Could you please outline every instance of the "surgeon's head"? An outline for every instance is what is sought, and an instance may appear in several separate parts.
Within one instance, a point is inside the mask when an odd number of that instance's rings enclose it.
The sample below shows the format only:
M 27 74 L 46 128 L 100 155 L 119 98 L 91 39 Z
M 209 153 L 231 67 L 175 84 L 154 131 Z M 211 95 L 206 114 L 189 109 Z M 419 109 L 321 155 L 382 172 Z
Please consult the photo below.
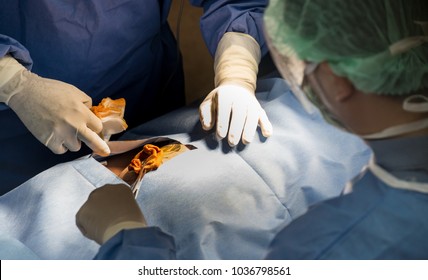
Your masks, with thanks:
M 304 67 L 303 91 L 308 92 L 312 100 L 319 100 L 319 106 L 327 112 L 328 118 L 338 121 L 352 131 L 367 138 L 385 138 L 411 134 L 426 133 L 428 125 L 428 1 L 424 0 L 298 0 L 271 0 L 265 15 L 265 26 L 267 39 L 273 57 L 281 73 L 292 84 L 300 84 L 296 70 L 301 63 Z

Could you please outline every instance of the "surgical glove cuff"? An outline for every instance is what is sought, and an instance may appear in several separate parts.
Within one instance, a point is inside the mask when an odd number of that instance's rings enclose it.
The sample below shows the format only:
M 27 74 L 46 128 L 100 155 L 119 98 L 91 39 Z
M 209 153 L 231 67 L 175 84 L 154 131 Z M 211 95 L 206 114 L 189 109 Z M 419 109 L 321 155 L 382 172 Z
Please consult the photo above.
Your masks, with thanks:
M 20 84 L 25 78 L 22 74 L 28 70 L 23 66 L 11 56 L 8 55 L 0 59 L 0 101 L 8 105 L 10 100 L 15 94 L 19 92 Z
M 261 54 L 260 47 L 256 40 L 247 34 L 234 32 L 226 32 L 223 36 L 219 43 L 215 56 L 214 66 L 215 74 L 215 88 L 221 85 L 230 84 L 239 85 L 244 87 L 252 92 L 255 92 L 258 69 L 258 65 L 261 58 Z
M 143 228 L 147 227 L 146 223 L 144 222 L 130 221 L 125 221 L 112 225 L 105 230 L 100 241 L 96 240 L 101 245 L 108 241 L 108 240 L 114 236 L 119 232 L 122 230 L 128 229 Z

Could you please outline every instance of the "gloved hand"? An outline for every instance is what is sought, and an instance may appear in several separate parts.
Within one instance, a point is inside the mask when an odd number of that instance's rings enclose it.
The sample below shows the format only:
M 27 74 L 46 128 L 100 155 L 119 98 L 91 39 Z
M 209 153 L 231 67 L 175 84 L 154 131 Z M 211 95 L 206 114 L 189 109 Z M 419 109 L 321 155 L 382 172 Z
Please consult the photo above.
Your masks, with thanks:
M 272 135 L 273 128 L 265 112 L 261 107 L 255 96 L 256 83 L 258 68 L 258 64 L 260 60 L 260 48 L 257 42 L 250 36 L 242 33 L 228 32 L 222 38 L 218 46 L 215 57 L 215 84 L 216 88 L 210 93 L 206 97 L 199 107 L 200 118 L 202 125 L 205 130 L 210 130 L 217 121 L 217 127 L 216 131 L 217 135 L 220 139 L 225 138 L 228 132 L 228 142 L 230 146 L 234 146 L 238 144 L 242 136 L 242 142 L 246 144 L 250 143 L 254 137 L 258 125 L 260 126 L 263 136 L 268 137 Z
M 91 98 L 81 91 L 72 85 L 55 80 L 43 78 L 27 70 L 12 57 L 6 56 L 0 60 L 0 102 L 6 103 L 17 115 L 31 133 L 41 142 L 55 153 L 60 154 L 64 153 L 68 150 L 73 151 L 78 151 L 81 147 L 81 141 L 85 142 L 93 151 L 101 155 L 108 155 L 110 152 L 108 145 L 96 134 L 102 131 L 102 122 L 89 109 L 92 104 Z
M 76 224 L 84 236 L 95 241 L 100 244 L 104 243 L 120 231 L 124 229 L 128 229 L 146 227 L 146 221 L 140 209 L 133 196 L 131 189 L 127 185 L 120 184 L 118 185 L 106 185 L 91 192 L 87 200 L 80 209 L 76 215 Z

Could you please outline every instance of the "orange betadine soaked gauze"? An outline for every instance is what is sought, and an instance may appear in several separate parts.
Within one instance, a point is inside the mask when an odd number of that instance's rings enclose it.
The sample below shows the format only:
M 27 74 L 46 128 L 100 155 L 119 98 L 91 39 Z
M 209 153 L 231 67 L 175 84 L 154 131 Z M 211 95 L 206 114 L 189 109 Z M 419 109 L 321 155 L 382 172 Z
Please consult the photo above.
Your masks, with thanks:
M 114 100 L 108 97 L 103 99 L 97 106 L 92 106 L 91 111 L 101 120 L 103 124 L 103 128 L 102 135 L 103 139 L 107 141 L 111 135 L 119 133 L 123 131 L 128 127 L 124 119 L 124 115 L 126 102 L 124 98 L 121 98 Z
M 126 102 L 124 98 L 121 98 L 114 100 L 110 98 L 105 98 L 96 106 L 92 106 L 91 111 L 97 116 L 101 119 L 102 118 L 110 116 L 117 116 L 123 118 Z
M 162 164 L 163 156 L 163 151 L 158 147 L 154 145 L 150 144 L 146 144 L 143 148 L 131 161 L 130 165 L 128 166 L 128 170 L 133 171 L 138 174 L 142 171 L 147 172 L 155 170 Z
M 180 143 L 174 141 L 173 143 L 167 144 L 160 147 L 153 144 L 145 144 L 140 152 L 135 155 L 127 167 L 120 173 L 119 177 L 131 186 L 131 190 L 132 190 L 135 196 L 137 196 L 139 189 L 141 185 L 141 180 L 145 174 L 151 171 L 157 170 L 164 162 L 169 160 L 174 157 L 186 151 L 191 150 L 196 148 L 190 145 L 184 145 Z

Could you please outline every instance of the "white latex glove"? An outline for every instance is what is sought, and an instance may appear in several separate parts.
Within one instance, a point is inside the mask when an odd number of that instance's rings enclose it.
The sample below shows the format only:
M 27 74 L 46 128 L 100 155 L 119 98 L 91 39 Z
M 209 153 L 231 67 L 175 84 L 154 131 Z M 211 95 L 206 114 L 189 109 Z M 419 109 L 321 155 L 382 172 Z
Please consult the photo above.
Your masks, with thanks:
M 104 243 L 120 231 L 124 229 L 128 229 L 146 227 L 146 221 L 129 187 L 120 183 L 119 185 L 106 185 L 91 192 L 87 200 L 80 209 L 76 215 L 76 224 L 84 236 L 100 244 Z
M 6 103 L 17 115 L 31 133 L 41 142 L 55 153 L 60 154 L 64 153 L 68 150 L 73 151 L 78 151 L 81 147 L 81 141 L 85 142 L 93 151 L 101 155 L 108 155 L 110 152 L 108 145 L 96 134 L 102 131 L 102 122 L 90 110 L 92 101 L 90 97 L 72 85 L 59 81 L 40 77 L 27 70 L 18 62 L 14 58 L 7 56 L 0 60 L 0 102 Z
M 260 60 L 260 48 L 257 42 L 250 36 L 246 34 L 233 32 L 228 32 L 222 38 L 218 46 L 215 57 L 215 84 L 216 88 L 208 95 L 199 107 L 200 118 L 202 126 L 205 130 L 211 130 L 217 121 L 217 127 L 216 131 L 217 135 L 220 139 L 224 138 L 228 135 L 228 142 L 230 146 L 234 146 L 238 144 L 242 136 L 242 143 L 247 144 L 253 140 L 258 124 L 264 137 L 268 137 L 272 135 L 273 128 L 265 112 L 261 107 L 255 96 L 256 83 L 258 68 L 258 64 Z

